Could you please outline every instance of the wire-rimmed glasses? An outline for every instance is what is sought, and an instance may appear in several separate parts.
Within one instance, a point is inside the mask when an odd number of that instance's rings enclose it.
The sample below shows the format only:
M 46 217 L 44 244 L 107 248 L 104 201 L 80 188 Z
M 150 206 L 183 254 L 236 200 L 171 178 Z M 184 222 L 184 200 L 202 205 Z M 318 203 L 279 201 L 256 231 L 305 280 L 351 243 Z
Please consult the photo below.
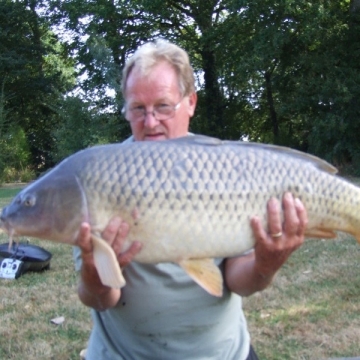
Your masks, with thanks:
M 146 107 L 142 105 L 138 106 L 133 106 L 128 107 L 125 105 L 122 110 L 126 120 L 130 122 L 140 122 L 145 120 L 147 114 L 152 114 L 154 118 L 158 121 L 165 121 L 170 119 L 174 117 L 175 113 L 179 108 L 181 104 L 182 99 L 180 102 L 175 105 L 165 104 L 167 103 L 161 103 L 153 106 L 153 111 L 146 111 Z

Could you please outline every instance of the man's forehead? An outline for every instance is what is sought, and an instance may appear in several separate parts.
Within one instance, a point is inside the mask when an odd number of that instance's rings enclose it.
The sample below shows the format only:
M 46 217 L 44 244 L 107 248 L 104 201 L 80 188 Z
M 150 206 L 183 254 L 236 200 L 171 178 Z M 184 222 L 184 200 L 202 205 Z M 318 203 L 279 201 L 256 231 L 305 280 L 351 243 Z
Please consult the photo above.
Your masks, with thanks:
M 127 79 L 131 78 L 129 77 L 134 77 L 138 79 L 147 78 L 153 73 L 163 72 L 172 73 L 177 77 L 177 73 L 176 70 L 173 65 L 171 65 L 168 61 L 164 60 L 160 60 L 159 62 L 153 62 L 149 64 L 146 66 L 143 64 L 134 64 L 134 66 L 130 72 Z
M 148 76 L 144 76 L 141 74 L 137 74 L 136 71 L 128 77 L 126 85 L 126 90 L 125 95 L 127 99 L 134 97 L 143 96 L 148 97 L 152 96 L 156 97 L 163 98 L 171 97 L 180 95 L 178 79 L 175 72 L 170 72 L 164 68 L 164 70 L 158 68 L 155 73 L 149 74 Z

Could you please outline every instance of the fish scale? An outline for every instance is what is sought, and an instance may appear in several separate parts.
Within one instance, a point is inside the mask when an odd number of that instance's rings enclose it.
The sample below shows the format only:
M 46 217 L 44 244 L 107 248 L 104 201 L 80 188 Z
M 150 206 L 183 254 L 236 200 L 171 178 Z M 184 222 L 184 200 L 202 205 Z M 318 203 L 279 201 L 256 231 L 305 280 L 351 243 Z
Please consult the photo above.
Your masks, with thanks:
M 271 197 L 282 198 L 284 192 L 289 191 L 302 200 L 308 212 L 309 221 L 306 236 L 325 238 L 335 236 L 335 230 L 345 231 L 360 239 L 360 189 L 335 175 L 336 169 L 324 161 L 313 156 L 286 148 L 260 144 L 226 141 L 200 136 L 192 136 L 184 138 L 157 142 L 141 142 L 107 145 L 86 149 L 66 159 L 50 172 L 20 192 L 10 205 L 2 210 L 1 226 L 10 233 L 35 237 L 74 244 L 82 221 L 87 221 L 91 224 L 94 247 L 94 260 L 101 279 L 106 286 L 120 287 L 125 284 L 114 253 L 99 235 L 113 216 L 118 215 L 129 224 L 129 233 L 125 242 L 125 250 L 135 239 L 143 243 L 142 249 L 133 260 L 146 263 L 177 262 L 192 278 L 211 294 L 221 297 L 222 289 L 222 274 L 210 259 L 216 257 L 227 257 L 240 255 L 254 246 L 254 239 L 250 224 L 250 217 L 258 214 L 265 227 L 267 219 L 266 204 Z M 30 198 L 34 206 L 28 206 Z

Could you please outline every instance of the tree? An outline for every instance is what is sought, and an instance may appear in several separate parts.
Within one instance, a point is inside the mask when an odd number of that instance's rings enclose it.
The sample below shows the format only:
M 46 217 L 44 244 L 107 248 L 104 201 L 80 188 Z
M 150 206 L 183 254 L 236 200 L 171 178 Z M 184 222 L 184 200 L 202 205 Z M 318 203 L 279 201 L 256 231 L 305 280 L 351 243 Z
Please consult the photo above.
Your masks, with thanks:
M 116 114 L 103 113 L 97 108 L 93 106 L 92 101 L 81 99 L 78 97 L 67 96 L 58 108 L 58 115 L 60 119 L 60 125 L 53 130 L 52 135 L 56 140 L 56 147 L 53 153 L 53 158 L 54 162 L 58 162 L 68 156 L 86 147 L 114 142 L 118 140 L 117 135 L 119 131 L 119 124 Z M 125 121 L 122 125 L 123 128 L 128 127 Z
M 331 28 L 323 34 L 325 40 L 316 48 L 318 57 L 316 65 L 312 67 L 312 73 L 308 74 L 312 77 L 312 94 L 317 100 L 312 109 L 313 123 L 309 130 L 309 150 L 335 163 L 340 167 L 358 174 L 360 173 L 360 146 L 356 135 L 360 130 L 360 108 L 358 100 L 360 93 L 359 89 L 360 81 L 360 38 L 359 33 L 360 29 L 359 12 L 353 10 L 357 6 L 340 4 L 330 3 L 326 11 L 332 15 L 333 22 Z
M 39 2 L 34 0 L 17 2 L 7 0 L 0 2 L 0 79 L 5 79 L 3 91 L 5 98 L 3 106 L 8 113 L 8 118 L 11 123 L 23 129 L 28 140 L 32 157 L 31 162 L 36 169 L 53 165 L 49 155 L 54 145 L 51 130 L 58 121 L 53 106 L 59 98 L 59 94 L 63 93 L 71 89 L 74 84 L 73 62 L 59 42 L 55 34 L 50 31 L 49 25 L 35 12 Z
M 153 0 L 84 2 L 78 0 L 50 1 L 49 18 L 73 33 L 68 45 L 78 64 L 79 73 L 88 75 L 80 85 L 86 96 L 92 95 L 94 105 L 98 111 L 118 117 L 122 102 L 119 89 L 120 71 L 126 59 L 139 44 L 160 36 L 179 44 L 188 51 L 198 79 L 199 106 L 191 126 L 194 131 L 223 138 L 238 139 L 242 138 L 285 145 L 312 152 L 336 162 L 353 161 L 359 152 L 353 135 L 358 131 L 359 63 L 359 41 L 358 0 L 339 2 L 333 0 L 291 2 L 287 0 L 254 2 L 231 0 L 193 1 Z M 127 128 L 119 126 L 118 140 L 127 135 Z M 115 102 L 107 93 L 109 87 L 116 93 Z

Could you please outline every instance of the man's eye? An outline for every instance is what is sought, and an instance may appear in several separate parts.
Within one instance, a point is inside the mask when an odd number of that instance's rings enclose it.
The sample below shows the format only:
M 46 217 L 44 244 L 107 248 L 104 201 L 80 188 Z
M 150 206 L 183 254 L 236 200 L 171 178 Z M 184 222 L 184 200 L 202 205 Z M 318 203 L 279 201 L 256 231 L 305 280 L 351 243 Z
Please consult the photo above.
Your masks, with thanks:
M 144 107 L 142 106 L 134 106 L 129 109 L 132 111 L 143 111 L 144 109 Z
M 169 104 L 163 103 L 164 104 L 159 104 L 155 107 L 160 108 L 168 108 L 171 106 Z
M 138 116 L 143 116 L 144 112 L 145 112 L 145 108 L 142 106 L 135 106 L 130 108 L 130 112 L 133 116 L 137 117 Z
M 168 104 L 157 104 L 155 108 L 157 112 L 161 113 L 162 114 L 166 114 L 172 110 L 171 106 Z

